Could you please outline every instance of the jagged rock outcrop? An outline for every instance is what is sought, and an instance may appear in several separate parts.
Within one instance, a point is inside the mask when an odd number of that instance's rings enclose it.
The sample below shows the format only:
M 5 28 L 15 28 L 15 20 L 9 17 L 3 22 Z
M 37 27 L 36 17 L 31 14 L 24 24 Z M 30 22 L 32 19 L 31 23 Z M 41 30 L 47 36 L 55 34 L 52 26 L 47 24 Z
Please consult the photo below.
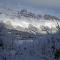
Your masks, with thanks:
M 55 20 L 53 19 L 58 20 L 60 19 L 58 17 L 45 14 L 44 17 L 45 20 Z

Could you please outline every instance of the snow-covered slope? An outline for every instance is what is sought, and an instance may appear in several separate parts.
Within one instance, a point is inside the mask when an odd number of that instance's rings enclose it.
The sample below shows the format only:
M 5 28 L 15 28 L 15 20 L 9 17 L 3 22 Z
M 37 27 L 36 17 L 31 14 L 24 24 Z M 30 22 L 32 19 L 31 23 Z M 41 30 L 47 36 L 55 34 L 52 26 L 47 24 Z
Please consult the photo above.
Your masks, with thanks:
M 60 24 L 59 26 L 60 22 L 60 19 L 54 16 L 48 15 L 42 15 L 44 16 L 40 15 L 36 15 L 35 13 L 30 12 L 26 10 L 17 11 L 8 9 L 7 10 L 5 9 L 0 9 L 0 59 L 3 60 L 53 60 L 57 59 L 56 60 L 60 58 Z
M 11 28 L 22 31 L 35 32 L 39 33 L 43 32 L 46 33 L 45 29 L 46 31 L 46 29 L 50 31 L 51 34 L 51 32 L 54 33 L 58 30 L 57 29 L 58 24 L 60 27 L 60 19 L 58 17 L 52 16 L 47 14 L 43 15 L 33 13 L 30 11 L 28 11 L 24 9 L 22 9 L 19 11 L 15 10 L 17 11 L 10 9 L 0 9 L 0 22 L 2 22 L 6 24 L 8 28 Z M 42 30 L 43 30 L 44 31 L 42 31 Z

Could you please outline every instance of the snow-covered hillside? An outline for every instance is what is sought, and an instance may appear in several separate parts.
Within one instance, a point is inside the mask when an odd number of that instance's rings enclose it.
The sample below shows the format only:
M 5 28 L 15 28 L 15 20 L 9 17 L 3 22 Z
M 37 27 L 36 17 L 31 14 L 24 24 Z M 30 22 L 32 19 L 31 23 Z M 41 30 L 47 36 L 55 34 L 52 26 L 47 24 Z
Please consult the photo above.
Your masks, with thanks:
M 19 11 L 15 10 L 7 9 L 0 9 L 0 59 L 3 60 L 59 60 L 60 58 L 60 19 L 58 17 L 49 15 L 47 14 L 43 15 L 39 14 L 36 14 L 30 11 L 24 10 L 24 9 Z
M 47 14 L 43 15 L 39 14 L 36 14 L 30 11 L 24 10 L 26 9 L 21 9 L 20 11 L 16 10 L 8 9 L 0 9 L 0 22 L 1 22 L 5 23 L 7 28 L 15 29 L 21 31 L 26 31 L 31 32 L 35 33 L 33 32 L 37 33 L 35 32 L 40 33 L 46 33 L 45 29 L 46 31 L 46 29 L 50 31 L 50 34 L 52 32 L 53 33 L 57 32 L 58 29 L 57 28 L 58 24 L 60 27 L 60 19 L 58 17 L 49 15 Z M 43 31 L 42 32 L 42 30 L 43 30 Z

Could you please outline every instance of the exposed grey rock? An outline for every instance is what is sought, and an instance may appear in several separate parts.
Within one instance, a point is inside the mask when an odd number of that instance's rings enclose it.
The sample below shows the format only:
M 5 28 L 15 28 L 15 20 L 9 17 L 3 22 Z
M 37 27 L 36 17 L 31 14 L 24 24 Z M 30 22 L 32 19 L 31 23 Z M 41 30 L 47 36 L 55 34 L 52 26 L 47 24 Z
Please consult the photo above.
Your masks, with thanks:
M 44 19 L 49 20 L 55 20 L 53 19 L 57 20 L 60 20 L 58 17 L 45 14 L 44 17 Z

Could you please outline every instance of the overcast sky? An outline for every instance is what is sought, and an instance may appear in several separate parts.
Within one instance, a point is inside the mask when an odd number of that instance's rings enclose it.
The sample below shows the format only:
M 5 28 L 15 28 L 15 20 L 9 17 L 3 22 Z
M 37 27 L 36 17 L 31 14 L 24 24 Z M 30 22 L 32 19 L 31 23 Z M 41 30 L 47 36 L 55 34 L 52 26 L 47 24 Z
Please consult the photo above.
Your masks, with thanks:
M 10 4 L 14 5 L 18 5 L 17 6 L 21 4 L 21 5 L 34 7 L 54 7 L 59 8 L 60 6 L 60 0 L 0 0 L 0 5 L 12 5 Z

